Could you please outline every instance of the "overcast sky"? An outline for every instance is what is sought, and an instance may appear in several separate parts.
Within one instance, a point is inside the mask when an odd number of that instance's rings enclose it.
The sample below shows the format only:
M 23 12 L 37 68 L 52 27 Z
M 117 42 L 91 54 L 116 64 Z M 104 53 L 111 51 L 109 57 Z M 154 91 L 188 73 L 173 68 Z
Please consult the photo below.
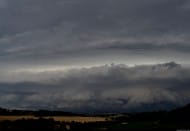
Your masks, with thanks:
M 125 69 L 124 73 L 135 70 L 136 74 L 146 79 L 141 89 L 140 84 L 135 86 L 135 90 L 132 94 L 140 98 L 145 96 L 137 94 L 138 89 L 142 92 L 152 94 L 149 88 L 155 88 L 166 94 L 175 95 L 175 91 L 171 93 L 168 89 L 163 91 L 163 85 L 157 85 L 157 78 L 151 81 L 152 71 L 152 66 L 163 66 L 165 71 L 165 62 L 170 75 L 169 77 L 160 76 L 167 83 L 174 86 L 173 80 L 178 79 L 176 75 L 181 75 L 184 70 L 188 72 L 190 63 L 190 31 L 189 27 L 190 19 L 190 0 L 0 0 L 0 88 L 5 96 L 15 98 L 12 96 L 21 97 L 30 96 L 30 84 L 39 88 L 39 82 L 55 80 L 50 85 L 46 85 L 46 88 L 39 89 L 38 94 L 42 93 L 48 86 L 54 89 L 54 85 L 60 85 L 54 91 L 70 91 L 71 96 L 85 90 L 90 86 L 84 80 L 83 75 L 88 76 L 92 81 L 93 90 L 88 91 L 94 94 L 95 85 L 100 86 L 105 90 L 99 90 L 99 93 L 103 93 L 107 90 L 118 90 L 112 99 L 116 99 L 115 95 L 123 91 L 128 92 L 128 85 L 132 86 L 130 80 L 133 78 L 120 76 L 113 76 L 113 74 L 106 73 L 106 88 L 103 81 L 98 80 L 105 77 L 104 67 L 107 70 L 112 70 L 112 67 L 121 68 L 119 64 L 124 64 Z M 190 75 L 187 73 L 185 78 L 180 81 L 183 87 L 181 91 L 189 86 L 187 80 L 189 80 Z M 81 83 L 77 88 L 69 81 L 73 80 L 73 73 Z M 27 89 L 22 89 L 25 93 L 18 94 L 13 88 L 18 88 L 18 86 L 29 86 Z M 21 107 L 5 100 L 3 105 L 15 107 Z M 97 95 L 89 95 L 87 90 L 86 93 L 90 100 L 96 100 Z M 144 68 L 148 68 L 148 79 L 146 74 L 142 73 Z M 115 79 L 120 79 L 126 82 L 114 83 Z M 178 69 L 172 70 L 172 75 L 170 66 L 177 66 Z M 95 74 L 92 73 L 94 68 L 98 68 Z M 61 86 L 59 82 L 60 78 L 64 81 Z M 34 82 L 25 84 L 18 85 L 23 82 Z M 59 101 L 64 100 L 61 95 Z M 174 98 L 165 98 L 173 101 Z M 48 105 L 53 105 L 50 100 Z M 84 66 L 87 72 L 83 72 Z M 65 79 L 65 71 L 68 76 Z M 129 99 L 123 96 L 121 99 Z M 114 62 L 116 65 L 109 65 Z M 45 96 L 38 99 L 45 99 Z M 83 89 L 78 89 L 82 85 Z M 158 69 L 158 75 L 159 71 L 164 69 Z M 177 90 L 176 86 L 173 90 Z M 154 95 L 149 99 L 153 99 Z

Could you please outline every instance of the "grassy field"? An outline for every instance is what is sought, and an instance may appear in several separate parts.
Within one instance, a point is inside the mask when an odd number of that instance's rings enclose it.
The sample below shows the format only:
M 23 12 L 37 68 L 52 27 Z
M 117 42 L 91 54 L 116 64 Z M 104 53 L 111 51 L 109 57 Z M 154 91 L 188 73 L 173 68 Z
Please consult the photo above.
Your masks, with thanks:
M 107 120 L 105 117 L 92 117 L 76 116 L 53 116 L 49 117 L 43 117 L 41 118 L 49 119 L 51 118 L 55 120 L 55 121 L 66 122 L 79 122 L 83 123 L 88 122 L 103 122 Z M 24 115 L 26 116 L 0 116 L 0 121 L 8 120 L 13 121 L 21 119 L 38 119 L 39 117 L 32 116 L 28 116 Z

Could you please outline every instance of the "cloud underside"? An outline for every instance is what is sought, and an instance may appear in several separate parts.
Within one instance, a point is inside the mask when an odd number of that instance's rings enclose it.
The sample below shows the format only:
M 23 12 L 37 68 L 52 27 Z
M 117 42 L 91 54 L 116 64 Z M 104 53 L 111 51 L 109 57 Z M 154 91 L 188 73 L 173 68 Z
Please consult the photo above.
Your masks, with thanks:
M 126 60 L 134 59 L 135 55 L 138 55 L 136 61 L 140 59 L 146 60 L 143 57 L 151 56 L 155 58 L 148 58 L 147 62 L 156 58 L 157 62 L 172 61 L 184 62 L 188 63 L 190 47 L 189 43 L 190 33 L 188 28 L 190 23 L 189 12 L 190 10 L 188 1 L 184 0 L 167 0 L 151 1 L 143 0 L 139 1 L 135 0 L 121 0 L 117 1 L 113 0 L 92 1 L 84 0 L 39 0 L 28 0 L 30 1 L 19 0 L 15 2 L 11 0 L 0 0 L 0 16 L 1 20 L 0 27 L 0 59 L 6 67 L 13 65 L 21 66 L 25 65 L 25 61 L 31 65 L 49 63 L 56 65 L 60 61 L 65 64 L 73 65 L 90 63 L 95 65 L 94 61 L 99 61 L 100 64 L 103 61 L 100 56 L 105 56 L 109 63 L 112 60 L 116 61 L 115 57 L 119 57 L 121 63 L 126 61 L 125 56 L 131 56 Z
M 16 80 L 11 80 L 8 82 L 1 82 L 0 87 L 1 92 L 0 99 L 1 106 L 12 108 L 44 109 L 67 110 L 77 112 L 92 112 L 96 111 L 103 112 L 118 112 L 136 110 L 134 111 L 149 110 L 169 109 L 172 107 L 181 105 L 186 103 L 190 100 L 189 95 L 190 75 L 190 71 L 188 68 L 184 68 L 173 62 L 169 63 L 156 65 L 146 65 L 131 67 L 124 65 L 108 65 L 90 68 L 74 69 L 66 71 L 43 72 L 35 74 L 26 73 L 17 74 Z
M 190 32 L 189 28 L 190 18 L 190 2 L 186 0 L 100 0 L 26 0 L 0 0 L 0 102 L 1 106 L 13 108 L 29 108 L 62 109 L 76 111 L 123 111 L 134 110 L 141 106 L 141 109 L 154 109 L 167 108 L 183 104 L 189 101 L 189 89 L 190 73 L 189 69 L 190 61 Z M 125 65 L 111 65 L 99 66 L 111 62 L 118 63 L 122 63 Z M 127 67 L 137 64 L 142 66 Z M 174 61 L 176 62 L 165 63 L 169 61 Z

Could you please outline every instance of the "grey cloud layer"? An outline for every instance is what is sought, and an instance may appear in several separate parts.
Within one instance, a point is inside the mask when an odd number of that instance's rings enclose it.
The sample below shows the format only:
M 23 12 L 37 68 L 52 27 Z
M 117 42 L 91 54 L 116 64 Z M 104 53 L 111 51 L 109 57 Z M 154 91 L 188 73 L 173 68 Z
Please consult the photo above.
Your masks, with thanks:
M 190 100 L 189 96 L 190 74 L 189 67 L 185 69 L 184 65 L 190 64 L 190 32 L 189 28 L 190 18 L 190 4 L 188 0 L 88 0 L 0 0 L 0 101 L 1 105 L 8 107 L 40 108 L 69 109 L 76 109 L 84 111 L 89 109 L 98 110 L 108 110 L 113 111 L 130 109 L 144 105 L 158 103 L 166 105 L 171 105 L 182 104 Z M 128 67 L 124 65 L 101 66 L 93 67 L 96 65 L 101 65 L 112 62 L 132 65 L 137 64 L 145 64 L 165 62 L 168 61 L 175 61 L 181 64 L 169 63 L 152 66 L 142 66 Z M 69 67 L 94 66 L 90 68 L 75 69 L 64 71 L 46 71 L 47 67 L 53 69 L 58 66 Z M 37 71 L 38 67 L 41 72 Z
M 153 1 L 145 0 L 100 0 L 96 1 L 88 0 L 27 0 L 29 1 L 21 0 L 14 1 L 12 0 L 1 0 L 0 5 L 0 16 L 1 20 L 0 27 L 0 59 L 8 64 L 11 61 L 20 61 L 21 66 L 23 61 L 27 60 L 35 64 L 37 59 L 38 60 L 48 59 L 49 62 L 57 59 L 66 63 L 69 61 L 71 55 L 77 55 L 82 63 L 89 60 L 81 59 L 90 52 L 95 52 L 90 56 L 93 60 L 95 57 L 99 57 L 97 50 L 101 52 L 101 55 L 108 55 L 113 54 L 112 50 L 123 50 L 127 53 L 119 56 L 123 57 L 131 51 L 135 53 L 139 51 L 145 55 L 150 55 L 150 51 L 160 51 L 162 55 L 164 50 L 170 51 L 177 57 L 171 60 L 179 61 L 177 58 L 182 59 L 175 52 L 179 52 L 187 63 L 189 59 L 183 55 L 189 55 L 189 33 L 190 33 L 188 28 L 190 20 L 189 15 L 188 0 L 151 0 Z M 167 59 L 169 55 L 167 55 L 162 59 Z M 133 59 L 133 55 L 131 55 L 131 59 Z
M 147 110 L 146 105 L 152 105 L 150 110 L 159 109 L 171 108 L 170 105 L 177 106 L 187 103 L 190 99 L 189 97 L 190 89 L 189 91 L 190 79 L 190 69 L 181 67 L 182 66 L 172 62 L 164 64 L 144 66 L 128 67 L 125 65 L 108 65 L 97 67 L 78 69 L 72 69 L 66 72 L 56 71 L 58 72 L 44 72 L 36 74 L 25 73 L 25 76 L 17 74 L 17 82 L 1 82 L 0 87 L 1 92 L 0 103 L 5 107 L 30 108 L 37 109 L 41 108 L 56 109 L 62 109 L 81 112 L 92 111 L 98 111 L 100 112 L 105 111 L 109 112 L 116 111 L 128 111 L 138 109 L 142 106 L 141 110 Z M 30 76 L 26 76 L 30 74 Z

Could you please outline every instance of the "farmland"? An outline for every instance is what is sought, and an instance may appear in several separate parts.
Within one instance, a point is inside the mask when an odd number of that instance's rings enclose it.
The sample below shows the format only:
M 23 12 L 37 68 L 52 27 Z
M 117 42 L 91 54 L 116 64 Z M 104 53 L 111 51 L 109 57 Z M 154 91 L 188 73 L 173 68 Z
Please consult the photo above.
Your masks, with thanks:
M 0 116 L 0 121 L 4 121 L 6 120 L 13 121 L 23 119 L 37 119 L 41 118 L 46 119 L 53 119 L 54 121 L 65 122 L 78 122 L 82 123 L 93 122 L 102 122 L 106 121 L 106 118 L 104 117 L 94 117 L 78 116 L 51 116 L 39 117 L 27 115 L 22 115 L 24 116 Z
M 190 129 L 190 103 L 189 105 L 176 109 L 169 111 L 145 112 L 134 113 L 112 114 L 96 114 L 91 115 L 87 114 L 75 114 L 66 112 L 54 111 L 27 111 L 11 110 L 1 109 L 0 114 L 0 131 L 12 131 L 25 130 L 30 131 L 37 130 L 41 130 L 62 131 L 71 130 L 75 131 L 82 130 L 93 130 L 97 131 L 104 130 L 153 130 L 168 129 L 172 130 L 183 129 Z

